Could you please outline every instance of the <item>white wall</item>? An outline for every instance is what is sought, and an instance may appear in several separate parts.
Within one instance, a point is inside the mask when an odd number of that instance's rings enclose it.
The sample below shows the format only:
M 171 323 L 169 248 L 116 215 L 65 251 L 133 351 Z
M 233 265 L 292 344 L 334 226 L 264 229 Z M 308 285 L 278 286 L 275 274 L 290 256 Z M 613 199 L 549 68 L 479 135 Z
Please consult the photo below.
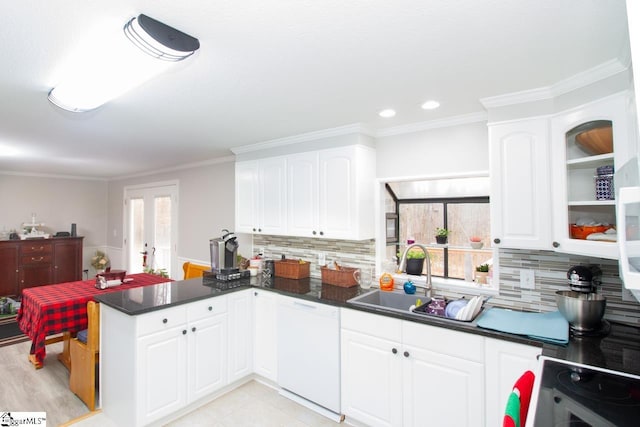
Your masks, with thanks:
M 120 180 L 110 181 L 108 185 L 108 244 L 110 252 L 116 252 L 123 249 L 123 195 L 125 186 L 177 180 L 179 189 L 178 236 L 178 258 L 193 261 L 210 262 L 209 239 L 221 236 L 220 229 L 234 230 L 235 180 L 234 161 L 226 161 L 221 163 Z
M 488 132 L 486 122 L 478 122 L 469 124 L 428 130 L 414 133 L 378 138 L 376 143 L 377 157 L 377 178 L 426 176 L 462 173 L 468 173 L 472 171 L 487 171 L 489 167 L 488 140 Z
M 77 224 L 77 235 L 84 236 L 83 267 L 89 269 L 89 259 L 97 248 L 103 248 L 106 244 L 107 209 L 107 182 L 102 180 L 80 179 L 0 174 L 0 198 L 1 202 L 0 215 L 0 229 L 20 231 L 22 222 L 30 222 L 32 213 L 36 213 L 36 221 L 45 223 L 44 231 L 54 234 L 58 231 L 70 231 L 72 222 Z

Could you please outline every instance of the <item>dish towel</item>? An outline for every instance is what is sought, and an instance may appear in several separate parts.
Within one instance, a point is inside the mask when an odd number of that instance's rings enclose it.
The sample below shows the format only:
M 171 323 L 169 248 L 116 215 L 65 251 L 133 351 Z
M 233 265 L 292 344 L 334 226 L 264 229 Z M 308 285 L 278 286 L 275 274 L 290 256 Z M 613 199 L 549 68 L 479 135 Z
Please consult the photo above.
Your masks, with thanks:
M 528 336 L 533 339 L 549 342 L 555 344 L 567 344 L 569 340 L 569 326 L 567 321 L 559 311 L 544 313 L 522 312 L 494 307 L 485 311 L 478 320 L 477 326 L 483 328 L 495 330 L 503 332 Z
M 525 427 L 535 376 L 532 371 L 526 371 L 516 382 L 508 400 L 505 413 L 503 420 L 503 427 Z

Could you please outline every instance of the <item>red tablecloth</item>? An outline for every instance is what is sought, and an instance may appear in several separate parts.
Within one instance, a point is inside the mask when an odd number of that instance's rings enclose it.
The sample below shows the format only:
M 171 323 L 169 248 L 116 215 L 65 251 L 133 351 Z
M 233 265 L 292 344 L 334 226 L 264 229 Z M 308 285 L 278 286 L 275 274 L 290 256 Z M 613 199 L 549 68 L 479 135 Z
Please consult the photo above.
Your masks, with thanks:
M 21 304 L 17 317 L 19 327 L 28 337 L 32 339 L 31 354 L 35 355 L 37 362 L 42 363 L 46 355 L 45 342 L 47 336 L 67 332 L 74 333 L 87 328 L 87 304 L 96 295 L 166 282 L 171 280 L 155 275 L 142 273 L 138 274 L 128 275 L 133 281 L 122 285 L 101 290 L 95 287 L 95 279 L 28 288 L 23 290 Z

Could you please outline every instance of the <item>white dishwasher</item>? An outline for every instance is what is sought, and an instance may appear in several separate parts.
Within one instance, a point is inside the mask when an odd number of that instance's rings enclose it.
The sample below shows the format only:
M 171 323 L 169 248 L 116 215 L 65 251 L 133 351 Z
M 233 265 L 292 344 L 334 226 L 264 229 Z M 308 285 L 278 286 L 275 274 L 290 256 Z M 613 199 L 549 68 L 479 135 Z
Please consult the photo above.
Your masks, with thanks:
M 336 414 L 340 414 L 340 308 L 295 298 L 283 297 L 279 302 L 277 315 L 278 323 L 278 384 L 283 388 L 316 404 L 328 409 Z

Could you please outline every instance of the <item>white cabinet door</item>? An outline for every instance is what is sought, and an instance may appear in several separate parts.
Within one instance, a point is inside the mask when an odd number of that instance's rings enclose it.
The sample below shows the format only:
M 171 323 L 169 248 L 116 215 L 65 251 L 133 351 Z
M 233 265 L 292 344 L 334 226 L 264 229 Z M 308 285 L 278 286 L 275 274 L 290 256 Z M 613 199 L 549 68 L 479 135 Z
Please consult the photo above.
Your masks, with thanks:
M 537 356 L 541 354 L 542 348 L 513 343 L 507 341 L 488 338 L 485 338 L 485 366 L 486 390 L 485 394 L 486 404 L 486 426 L 496 426 L 501 425 L 507 401 L 515 383 L 526 370 L 536 371 L 537 362 Z
M 236 202 L 235 206 L 236 232 L 272 234 L 285 234 L 286 230 L 286 160 L 283 156 L 255 161 L 249 161 L 237 162 L 235 168 L 235 186 Z
M 253 318 L 252 291 L 249 289 L 243 291 L 232 293 L 228 295 L 228 317 L 229 321 L 228 348 L 228 362 L 229 384 L 251 374 L 253 370 L 252 344 L 253 340 Z
M 138 357 L 137 368 L 137 408 L 138 416 L 137 425 L 146 425 L 167 415 L 183 407 L 186 403 L 186 384 L 187 362 L 186 358 L 187 346 L 186 325 L 165 331 L 145 336 L 138 339 L 137 350 Z
M 375 151 L 363 146 L 350 146 L 319 151 L 319 232 L 321 236 L 336 239 L 351 239 L 358 240 L 374 237 L 373 216 L 373 203 L 375 168 Z
M 439 426 L 460 426 L 475 427 L 479 425 L 484 418 L 483 391 L 483 364 L 466 360 L 417 347 L 404 346 L 402 351 L 403 367 L 403 426 L 407 427 L 428 425 Z
M 614 259 L 618 259 L 619 251 L 615 242 L 606 242 L 572 238 L 570 234 L 570 225 L 585 220 L 616 225 L 615 200 L 597 200 L 595 182 L 596 169 L 601 166 L 612 165 L 616 171 L 632 156 L 629 136 L 627 106 L 628 93 L 620 93 L 555 116 L 552 120 L 552 148 L 551 152 L 552 166 L 553 235 L 554 247 L 559 252 Z M 600 121 L 611 121 L 613 136 L 613 153 L 594 154 L 585 150 L 576 142 L 575 137 L 577 127 Z
M 235 228 L 235 232 L 253 233 L 257 226 L 258 218 L 257 214 L 258 206 L 258 166 L 257 161 L 245 161 L 235 163 L 235 215 L 236 221 Z
M 341 336 L 341 365 L 342 377 L 341 388 L 342 402 L 341 406 L 344 414 L 370 426 L 397 426 L 402 425 L 402 364 L 401 347 L 399 343 L 358 332 L 343 329 Z
M 277 304 L 278 294 L 272 292 L 255 289 L 252 290 L 254 311 L 253 322 L 253 365 L 255 373 L 275 382 L 277 381 Z
M 258 163 L 259 167 L 258 214 L 258 232 L 265 234 L 276 234 L 274 235 L 286 234 L 286 157 L 277 157 L 275 158 L 261 159 Z
M 491 201 L 491 233 L 495 246 L 507 248 L 530 249 L 551 249 L 551 209 L 549 157 L 549 129 L 548 118 L 533 119 L 490 125 L 489 129 L 490 145 Z
M 192 322 L 188 325 L 188 333 L 189 337 L 188 344 L 188 403 L 192 402 L 211 393 L 227 384 L 227 316 L 224 312 L 198 321 Z
M 318 219 L 319 209 L 318 190 L 319 192 L 318 181 L 319 177 L 318 172 L 318 152 L 313 152 L 301 153 L 288 156 L 287 161 L 287 183 L 288 187 L 287 194 L 288 198 L 287 202 L 288 206 L 288 234 L 297 236 L 312 237 L 319 237 Z

